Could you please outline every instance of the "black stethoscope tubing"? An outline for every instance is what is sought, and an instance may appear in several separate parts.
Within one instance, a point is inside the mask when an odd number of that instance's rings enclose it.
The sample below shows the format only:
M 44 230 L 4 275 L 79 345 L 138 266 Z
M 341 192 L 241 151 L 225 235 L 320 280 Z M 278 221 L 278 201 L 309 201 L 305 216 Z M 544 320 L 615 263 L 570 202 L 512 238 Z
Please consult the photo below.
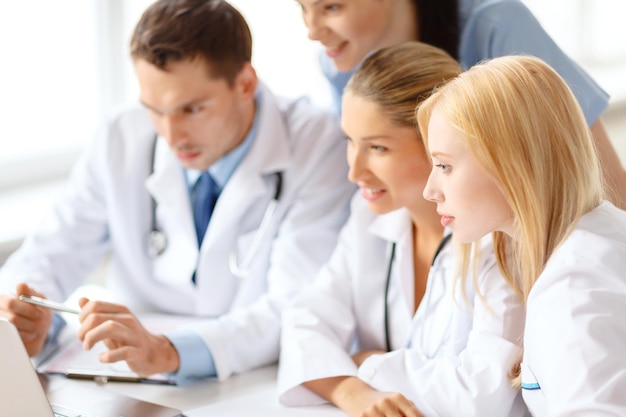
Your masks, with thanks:
M 151 218 L 148 248 L 149 255 L 152 257 L 156 257 L 161 255 L 166 250 L 168 242 L 166 234 L 158 227 L 156 218 L 157 206 L 156 200 L 151 195 Z M 283 181 L 283 177 L 281 172 L 276 172 L 276 187 L 273 197 L 273 201 L 277 203 L 281 197 Z M 157 143 L 158 139 L 158 134 L 155 134 L 153 142 L 150 163 L 150 176 L 154 173 Z
M 384 307 L 384 316 L 385 336 L 386 348 L 387 352 L 392 351 L 391 347 L 389 326 L 388 299 L 391 276 L 391 273 L 395 257 L 396 245 L 395 241 L 392 245 L 390 257 L 388 263 L 385 288 Z M 452 234 L 447 234 L 449 235 L 444 236 L 436 249 L 431 265 L 432 268 L 437 258 L 440 253 L 452 236 Z

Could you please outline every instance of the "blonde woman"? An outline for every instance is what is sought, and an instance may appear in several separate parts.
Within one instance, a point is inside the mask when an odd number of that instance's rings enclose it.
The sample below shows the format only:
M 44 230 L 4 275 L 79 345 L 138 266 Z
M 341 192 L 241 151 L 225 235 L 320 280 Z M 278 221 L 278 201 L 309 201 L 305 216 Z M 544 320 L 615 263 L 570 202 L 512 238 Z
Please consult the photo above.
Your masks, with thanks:
M 501 277 L 489 245 L 478 264 L 479 288 L 489 302 L 480 301 L 472 288 L 458 287 L 454 272 L 457 254 L 448 230 L 441 223 L 434 204 L 425 200 L 422 194 L 431 166 L 415 124 L 415 107 L 430 94 L 434 87 L 460 73 L 460 66 L 442 50 L 422 43 L 411 42 L 379 51 L 369 57 L 351 79 L 343 99 L 342 126 L 347 136 L 347 156 L 350 167 L 349 177 L 361 190 L 353 198 L 351 214 L 329 263 L 325 266 L 312 287 L 284 313 L 279 378 L 280 401 L 286 405 L 304 405 L 330 401 L 351 416 L 522 416 L 526 411 L 518 392 L 508 384 L 508 372 L 520 358 L 523 314 L 522 301 Z
M 471 243 L 492 232 L 498 265 L 504 276 L 525 297 L 527 313 L 520 376 L 516 381 L 521 387 L 524 400 L 535 417 L 584 416 L 625 416 L 626 409 L 626 213 L 606 201 L 596 152 L 582 112 L 573 95 L 561 77 L 543 61 L 533 57 L 515 56 L 499 58 L 476 66 L 449 83 L 424 103 L 418 111 L 419 126 L 434 164 L 423 196 L 436 203 L 442 223 L 450 227 L 459 241 Z

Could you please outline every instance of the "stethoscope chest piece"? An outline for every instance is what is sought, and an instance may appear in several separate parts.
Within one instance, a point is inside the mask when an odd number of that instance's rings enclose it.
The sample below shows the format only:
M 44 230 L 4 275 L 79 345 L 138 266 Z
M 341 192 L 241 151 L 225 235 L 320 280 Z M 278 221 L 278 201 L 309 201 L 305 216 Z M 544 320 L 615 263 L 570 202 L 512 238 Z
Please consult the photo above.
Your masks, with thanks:
M 159 256 L 164 253 L 167 247 L 167 238 L 164 232 L 156 229 L 149 232 L 148 243 L 148 252 L 150 257 L 155 258 Z

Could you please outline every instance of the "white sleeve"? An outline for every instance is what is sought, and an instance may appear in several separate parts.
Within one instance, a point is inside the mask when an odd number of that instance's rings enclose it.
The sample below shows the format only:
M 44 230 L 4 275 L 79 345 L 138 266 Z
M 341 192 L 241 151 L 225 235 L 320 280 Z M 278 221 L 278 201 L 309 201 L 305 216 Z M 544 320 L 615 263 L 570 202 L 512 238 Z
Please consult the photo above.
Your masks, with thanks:
M 480 289 L 486 300 L 488 307 L 476 295 L 473 301 L 473 313 L 472 326 L 465 348 L 459 353 L 453 348 L 440 347 L 439 355 L 427 359 L 415 348 L 403 349 L 368 358 L 359 369 L 359 377 L 379 391 L 400 392 L 415 403 L 426 416 L 447 416 L 462 415 L 483 416 L 494 415 L 494 410 L 498 410 L 497 416 L 521 416 L 526 413 L 518 391 L 511 387 L 508 378 L 513 367 L 521 357 L 522 336 L 524 321 L 524 309 L 521 301 L 500 275 L 494 259 L 489 262 L 483 262 L 480 272 Z M 462 339 L 462 334 L 457 338 L 452 335 L 451 341 Z M 465 332 L 468 330 L 460 328 L 455 331 Z
M 312 287 L 308 287 L 283 314 L 283 327 L 281 339 L 281 352 L 278 379 L 279 400 L 286 405 L 308 405 L 326 402 L 326 400 L 304 387 L 302 383 L 313 380 L 337 376 L 355 376 L 358 370 L 349 353 L 356 326 L 351 289 L 352 281 L 351 262 L 355 262 L 352 247 L 356 222 L 353 214 L 341 232 L 339 242 L 329 262 L 322 270 Z
M 546 268 L 529 295 L 524 364 L 536 377 L 541 389 L 530 392 L 524 391 L 524 398 L 543 394 L 547 415 L 551 417 L 578 416 L 625 416 L 626 412 L 626 289 L 623 273 L 623 260 L 615 250 L 608 250 L 609 256 L 593 251 L 602 244 L 585 239 L 580 252 L 567 254 L 567 259 Z

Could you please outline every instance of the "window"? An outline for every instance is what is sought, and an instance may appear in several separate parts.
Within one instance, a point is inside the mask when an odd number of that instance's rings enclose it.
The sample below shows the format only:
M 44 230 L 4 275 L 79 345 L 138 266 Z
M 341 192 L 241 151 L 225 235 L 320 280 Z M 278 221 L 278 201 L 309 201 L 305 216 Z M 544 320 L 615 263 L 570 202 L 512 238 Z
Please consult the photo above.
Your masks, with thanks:
M 92 131 L 97 118 L 98 100 L 94 24 L 94 2 L 80 0 L 66 0 L 55 2 L 41 0 L 26 2 L 3 2 L 0 6 L 0 46 L 4 57 L 0 82 L 0 109 L 3 137 L 0 148 L 0 188 L 45 174 L 58 171 L 75 157 L 77 148 L 84 142 L 84 133 Z
M 0 80 L 0 109 L 3 137 L 0 143 L 0 246 L 7 231 L 18 237 L 32 221 L 28 210 L 45 210 L 54 195 L 40 185 L 51 180 L 62 181 L 87 141 L 91 140 L 99 122 L 118 106 L 137 100 L 137 87 L 128 53 L 128 42 L 136 21 L 152 0 L 32 0 L 0 2 L 0 45 L 4 59 Z M 623 21 L 626 11 L 625 0 L 523 0 L 564 50 L 585 67 L 612 96 L 612 103 L 626 103 L 626 41 L 626 26 Z M 330 93 L 319 69 L 317 43 L 309 40 L 296 0 L 230 0 L 248 19 L 254 38 L 253 63 L 260 77 L 277 94 L 291 96 L 309 95 L 314 102 L 324 106 L 330 104 Z M 34 187 L 28 198 L 22 196 L 27 184 Z M 28 208 L 16 208 L 20 203 Z
M 547 31 L 565 52 L 583 66 L 612 97 L 612 104 L 626 102 L 626 84 L 624 76 L 626 72 L 626 28 L 623 19 L 626 14 L 626 2 L 622 0 L 523 0 L 537 17 Z
M 0 79 L 0 111 L 2 115 L 4 138 L 0 147 L 0 189 L 65 174 L 86 142 L 91 138 L 100 120 L 117 106 L 134 100 L 137 95 L 135 80 L 128 54 L 128 41 L 134 24 L 151 0 L 114 1 L 108 0 L 32 0 L 28 2 L 3 2 L 0 8 L 0 45 L 6 58 Z M 254 39 L 253 62 L 261 78 L 278 94 L 291 96 L 308 95 L 318 104 L 327 105 L 330 101 L 328 88 L 322 78 L 317 61 L 317 43 L 308 40 L 296 0 L 230 0 L 249 20 Z M 626 97 L 626 86 L 618 75 L 626 73 L 626 27 L 621 20 L 626 13 L 626 2 L 619 0 L 524 0 L 554 38 L 566 51 L 592 73 L 613 98 Z

